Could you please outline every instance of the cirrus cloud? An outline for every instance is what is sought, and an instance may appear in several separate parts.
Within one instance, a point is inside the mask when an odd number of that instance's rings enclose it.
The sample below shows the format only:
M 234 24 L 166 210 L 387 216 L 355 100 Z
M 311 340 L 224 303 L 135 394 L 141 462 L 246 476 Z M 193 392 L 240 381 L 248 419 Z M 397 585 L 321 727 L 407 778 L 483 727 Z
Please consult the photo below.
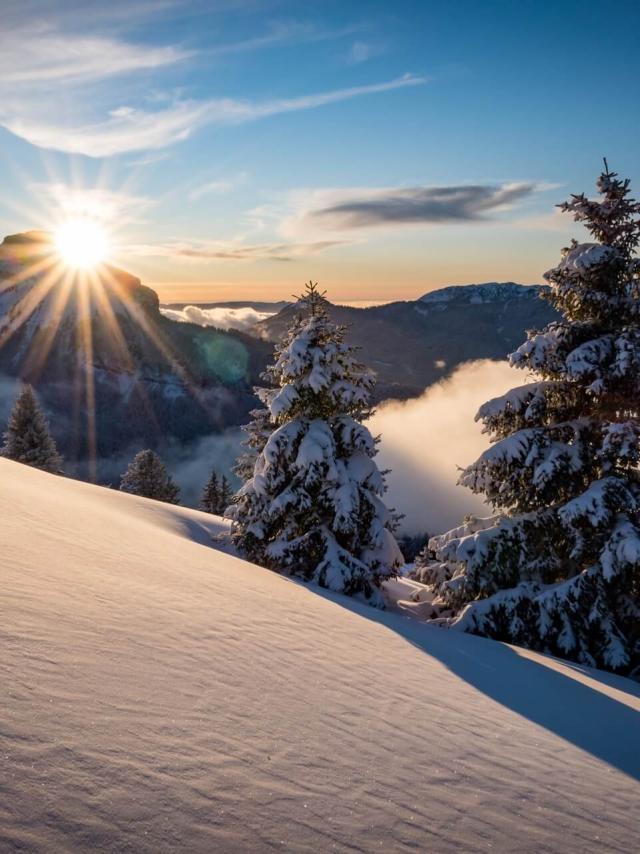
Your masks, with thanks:
M 135 44 L 105 36 L 83 34 L 63 33 L 50 26 L 41 24 L 29 24 L 13 28 L 4 29 L 0 33 L 0 80 L 3 87 L 29 84 L 87 82 L 103 79 L 107 77 L 145 70 L 156 69 L 179 62 L 194 54 L 175 46 L 159 46 Z
M 103 187 L 83 188 L 75 187 L 63 182 L 57 182 L 49 184 L 35 182 L 28 186 L 33 195 L 48 201 L 56 216 L 89 218 L 111 224 L 121 224 L 141 221 L 141 215 L 153 204 L 148 197 L 134 195 L 123 191 L 111 190 Z
M 18 101 L 0 108 L 0 124 L 14 134 L 39 147 L 96 157 L 105 157 L 135 151 L 163 148 L 187 139 L 195 130 L 207 125 L 236 125 L 278 115 L 316 108 L 360 97 L 425 84 L 426 78 L 406 74 L 400 77 L 379 83 L 346 88 L 295 97 L 254 101 L 229 98 L 217 98 L 200 101 L 178 101 L 164 109 L 149 111 L 121 105 L 108 111 L 108 118 L 86 124 L 61 125 L 56 117 L 24 114 Z
M 174 259 L 188 259 L 198 262 L 217 261 L 250 261 L 263 260 L 288 261 L 317 254 L 331 248 L 341 246 L 351 242 L 343 240 L 324 240 L 311 242 L 247 244 L 236 241 L 211 241 L 200 243 L 194 243 L 177 241 L 161 244 L 132 244 L 127 247 L 128 254 L 140 257 L 164 257 Z

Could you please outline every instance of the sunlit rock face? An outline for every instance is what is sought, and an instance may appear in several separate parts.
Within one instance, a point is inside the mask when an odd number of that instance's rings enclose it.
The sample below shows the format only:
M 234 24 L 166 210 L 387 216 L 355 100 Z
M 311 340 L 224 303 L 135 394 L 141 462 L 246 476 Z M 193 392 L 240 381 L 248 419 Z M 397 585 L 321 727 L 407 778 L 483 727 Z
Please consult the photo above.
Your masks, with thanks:
M 51 233 L 39 231 L 31 231 L 6 237 L 0 245 L 0 343 L 5 343 L 13 333 L 6 331 L 27 323 L 40 330 L 55 328 L 69 320 L 76 322 L 81 318 L 94 317 L 105 322 L 114 314 L 122 318 L 140 311 L 152 318 L 158 318 L 159 302 L 156 292 L 143 285 L 137 277 L 107 264 L 99 264 L 93 270 L 76 269 L 66 266 L 58 254 Z M 106 339 L 104 346 L 109 348 L 114 339 Z
M 60 449 L 81 475 L 95 475 L 98 480 L 111 479 L 109 459 L 128 450 L 184 443 L 246 421 L 248 413 L 255 404 L 252 389 L 271 351 L 271 345 L 247 336 L 170 321 L 160 314 L 157 294 L 131 274 L 102 263 L 92 270 L 77 270 L 65 266 L 58 257 L 50 234 L 30 232 L 7 237 L 0 246 L 0 423 L 5 420 L 15 388 L 12 379 L 32 382 L 47 410 Z

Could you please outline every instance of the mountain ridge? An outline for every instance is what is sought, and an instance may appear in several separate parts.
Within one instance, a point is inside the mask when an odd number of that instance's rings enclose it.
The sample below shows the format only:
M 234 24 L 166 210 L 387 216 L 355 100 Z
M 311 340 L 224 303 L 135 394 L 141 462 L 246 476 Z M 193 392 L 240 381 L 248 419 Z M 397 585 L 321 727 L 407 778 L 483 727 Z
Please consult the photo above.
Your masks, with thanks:
M 415 301 L 424 303 L 437 302 L 489 302 L 496 301 L 500 302 L 510 299 L 525 299 L 536 298 L 540 293 L 549 292 L 549 286 L 538 284 L 525 285 L 511 281 L 501 282 L 472 283 L 444 286 L 433 291 L 427 292 Z
M 57 275 L 50 238 L 38 231 L 8 236 L 0 246 L 0 372 L 10 379 L 29 382 L 35 387 L 52 422 L 52 429 L 66 461 L 79 465 L 78 474 L 104 480 L 112 475 L 101 461 L 126 448 L 133 452 L 147 446 L 157 448 L 168 441 L 188 442 L 245 422 L 256 401 L 252 390 L 271 352 L 270 344 L 244 334 L 171 322 L 160 314 L 157 292 L 142 284 L 138 277 L 104 264 L 93 274 L 72 273 L 62 268 Z
M 540 297 L 546 290 L 544 286 L 494 282 L 461 286 L 450 286 L 431 292 L 416 300 L 391 302 L 383 305 L 359 308 L 328 303 L 329 313 L 335 321 L 348 327 L 349 340 L 360 348 L 362 360 L 376 371 L 378 378 L 375 394 L 376 402 L 387 399 L 404 399 L 419 396 L 428 386 L 445 378 L 462 363 L 482 359 L 503 359 L 523 341 L 528 329 L 543 327 L 558 316 L 551 305 Z M 292 303 L 277 314 L 257 323 L 252 331 L 271 341 L 276 341 L 284 333 L 296 314 L 296 307 Z M 447 323 L 443 324 L 442 312 L 447 312 Z
M 32 383 L 43 402 L 61 451 L 76 474 L 110 483 L 117 474 L 109 461 L 148 447 L 160 450 L 173 444 L 185 445 L 245 423 L 257 402 L 253 391 L 272 356 L 274 342 L 286 331 L 297 310 L 290 302 L 247 332 L 181 322 L 162 316 L 157 293 L 128 272 L 104 265 L 92 277 L 61 270 L 57 280 L 50 280 L 51 236 L 38 231 L 7 236 L 0 246 L 0 374 L 15 384 L 0 400 L 0 414 L 6 418 L 19 380 Z M 418 299 L 362 308 L 328 304 L 333 319 L 349 327 L 348 339 L 361 349 L 361 358 L 379 375 L 374 401 L 417 397 L 430 385 L 446 377 L 461 363 L 479 359 L 502 359 L 521 342 L 528 327 L 544 325 L 556 315 L 548 303 L 537 298 L 542 289 L 510 282 L 447 287 Z

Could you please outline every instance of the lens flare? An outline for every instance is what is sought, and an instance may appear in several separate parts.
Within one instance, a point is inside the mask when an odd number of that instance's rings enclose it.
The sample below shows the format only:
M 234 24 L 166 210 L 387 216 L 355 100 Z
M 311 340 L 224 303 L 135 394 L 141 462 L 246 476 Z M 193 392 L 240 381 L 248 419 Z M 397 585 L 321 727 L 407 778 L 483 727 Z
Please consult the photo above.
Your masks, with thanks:
M 108 241 L 104 229 L 96 222 L 86 219 L 78 219 L 65 222 L 55 232 L 55 244 L 58 252 L 65 264 L 71 267 L 81 269 L 90 269 L 95 267 L 105 260 L 108 253 Z

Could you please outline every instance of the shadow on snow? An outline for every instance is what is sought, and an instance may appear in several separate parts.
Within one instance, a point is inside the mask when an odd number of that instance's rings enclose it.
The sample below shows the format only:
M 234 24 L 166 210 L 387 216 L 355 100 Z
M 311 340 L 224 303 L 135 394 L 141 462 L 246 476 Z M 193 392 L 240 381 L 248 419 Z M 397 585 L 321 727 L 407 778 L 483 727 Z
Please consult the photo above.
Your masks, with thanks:
M 640 699 L 640 684 L 625 678 L 562 660 L 547 657 L 550 665 L 519 655 L 516 649 L 500 642 L 428 625 L 393 611 L 377 611 L 363 603 L 316 588 L 320 595 L 361 616 L 387 626 L 413 645 L 439 661 L 453 673 L 493 700 L 634 778 L 640 781 L 640 713 L 624 703 L 554 668 L 555 661 L 598 683 Z

